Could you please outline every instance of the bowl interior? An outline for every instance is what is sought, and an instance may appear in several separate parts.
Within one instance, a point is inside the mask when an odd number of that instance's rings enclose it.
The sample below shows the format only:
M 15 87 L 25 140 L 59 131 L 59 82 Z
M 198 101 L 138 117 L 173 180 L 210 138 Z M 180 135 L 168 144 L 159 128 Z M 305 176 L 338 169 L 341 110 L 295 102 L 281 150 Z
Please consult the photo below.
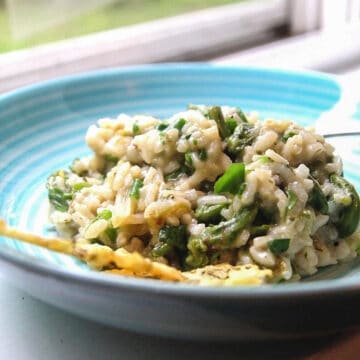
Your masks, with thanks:
M 315 73 L 287 72 L 250 68 L 219 67 L 204 65 L 184 65 L 180 64 L 136 67 L 104 71 L 62 79 L 20 90 L 0 98 L 0 215 L 12 225 L 38 233 L 49 234 L 53 231 L 48 221 L 47 193 L 44 185 L 49 174 L 58 169 L 69 167 L 74 158 L 91 154 L 84 141 L 86 128 L 100 118 L 115 116 L 122 112 L 130 114 L 145 113 L 164 118 L 184 109 L 190 103 L 220 104 L 238 106 L 247 111 L 257 111 L 261 118 L 291 119 L 303 125 L 310 125 L 325 111 L 330 110 L 340 98 L 341 88 L 334 78 Z M 13 240 L 0 238 L 1 248 L 10 248 L 17 252 L 53 265 L 70 268 L 76 271 L 87 271 L 87 267 L 74 259 Z M 360 137 L 343 141 L 337 139 L 340 154 L 344 156 L 345 175 L 360 189 L 360 171 L 357 166 L 360 162 Z M 349 272 L 350 266 L 338 270 L 324 271 L 323 277 L 333 277 Z

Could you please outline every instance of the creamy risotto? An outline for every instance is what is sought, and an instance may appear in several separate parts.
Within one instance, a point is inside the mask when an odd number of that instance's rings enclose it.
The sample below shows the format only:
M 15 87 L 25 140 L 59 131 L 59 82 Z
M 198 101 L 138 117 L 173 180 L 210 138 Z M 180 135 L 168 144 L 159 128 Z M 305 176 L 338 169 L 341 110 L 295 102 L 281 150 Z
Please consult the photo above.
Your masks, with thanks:
M 267 282 L 295 279 L 313 274 L 321 267 L 352 259 L 356 256 L 356 248 L 359 238 L 357 231 L 360 214 L 359 196 L 353 186 L 343 177 L 341 160 L 334 153 L 333 147 L 312 130 L 301 127 L 290 121 L 258 120 L 255 114 L 245 114 L 237 108 L 212 106 L 192 106 L 186 111 L 178 113 L 165 120 L 143 115 L 131 116 L 123 114 L 114 119 L 104 118 L 89 127 L 85 140 L 94 153 L 91 157 L 74 160 L 69 170 L 60 170 L 50 176 L 47 182 L 52 221 L 61 235 L 71 237 L 78 243 L 105 245 L 114 250 L 121 248 L 188 273 L 189 277 L 200 268 L 211 269 L 215 277 L 238 268 L 263 271 Z M 222 274 L 215 274 L 221 268 Z

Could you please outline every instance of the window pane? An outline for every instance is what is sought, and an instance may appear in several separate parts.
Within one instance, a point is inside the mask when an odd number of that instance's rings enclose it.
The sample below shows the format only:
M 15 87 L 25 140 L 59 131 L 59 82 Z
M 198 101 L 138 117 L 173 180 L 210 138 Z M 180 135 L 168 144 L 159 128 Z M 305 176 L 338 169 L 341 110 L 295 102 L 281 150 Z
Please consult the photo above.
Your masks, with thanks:
M 166 17 L 214 6 L 240 2 L 235 0 L 177 0 L 173 1 L 165 0 L 95 0 L 84 2 L 77 2 L 73 0 L 0 0 L 0 52 L 3 52 L 88 34 L 100 31 L 118 28 L 124 26 Z

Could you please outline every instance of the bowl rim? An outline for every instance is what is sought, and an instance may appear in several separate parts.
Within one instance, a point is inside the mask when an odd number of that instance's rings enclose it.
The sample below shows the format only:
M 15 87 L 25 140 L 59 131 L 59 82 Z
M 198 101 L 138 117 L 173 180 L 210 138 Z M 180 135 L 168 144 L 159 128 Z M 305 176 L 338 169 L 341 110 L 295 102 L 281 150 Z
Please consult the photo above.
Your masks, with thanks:
M 360 284 L 355 281 L 353 277 L 327 280 L 320 280 L 312 282 L 304 282 L 255 286 L 235 286 L 231 287 L 201 286 L 184 283 L 174 283 L 169 281 L 113 276 L 93 271 L 72 271 L 66 268 L 47 263 L 36 261 L 29 255 L 20 253 L 13 249 L 0 247 L 0 261 L 6 264 L 14 265 L 21 270 L 42 276 L 50 277 L 63 282 L 74 282 L 80 285 L 90 286 L 117 291 L 124 289 L 140 291 L 152 293 L 174 295 L 190 297 L 224 298 L 229 299 L 258 299 L 289 298 L 323 296 L 341 294 L 354 294 L 360 290 Z M 91 71 L 73 75 L 69 75 L 15 89 L 0 96 L 0 105 L 23 95 L 28 95 L 35 91 L 42 91 L 51 87 L 55 88 L 86 80 L 107 76 L 136 73 L 147 73 L 151 72 L 157 74 L 169 71 L 193 70 L 198 71 L 244 71 L 307 77 L 328 80 L 338 86 L 340 94 L 342 86 L 338 76 L 310 70 L 286 70 L 269 67 L 251 66 L 226 65 L 209 63 L 165 63 L 157 64 L 129 66 Z
M 112 67 L 61 76 L 44 81 L 37 82 L 8 91 L 0 95 L 0 102 L 7 101 L 19 96 L 28 94 L 28 93 L 45 89 L 49 87 L 58 87 L 85 80 L 93 79 L 104 76 L 109 77 L 113 75 L 136 73 L 152 73 L 156 74 L 174 70 L 179 71 L 185 70 L 204 71 L 214 70 L 215 71 L 237 71 L 260 72 L 270 74 L 276 74 L 307 77 L 327 80 L 338 86 L 340 91 L 342 86 L 341 75 L 333 74 L 307 69 L 285 69 L 273 67 L 243 65 L 221 64 L 206 62 L 175 62 L 171 63 L 145 64 L 137 65 L 133 65 L 118 67 Z

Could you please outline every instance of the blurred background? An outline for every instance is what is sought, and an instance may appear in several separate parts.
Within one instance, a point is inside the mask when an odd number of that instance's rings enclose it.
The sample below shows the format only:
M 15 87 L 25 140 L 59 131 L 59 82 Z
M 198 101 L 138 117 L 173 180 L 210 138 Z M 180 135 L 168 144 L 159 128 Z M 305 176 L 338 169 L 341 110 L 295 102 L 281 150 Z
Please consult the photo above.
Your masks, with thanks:
M 179 0 L 175 1 L 163 0 L 89 0 L 85 1 L 61 0 L 0 0 L 0 28 L 5 30 L 0 33 L 0 52 L 5 52 L 37 45 L 85 35 L 117 28 L 198 10 L 237 2 L 236 0 Z
M 23 85 L 69 74 L 109 67 L 147 63 L 181 61 L 206 61 L 222 63 L 256 65 L 286 68 L 306 68 L 342 74 L 360 73 L 360 0 L 153 0 L 89 0 L 85 1 L 63 0 L 0 0 L 0 93 Z

